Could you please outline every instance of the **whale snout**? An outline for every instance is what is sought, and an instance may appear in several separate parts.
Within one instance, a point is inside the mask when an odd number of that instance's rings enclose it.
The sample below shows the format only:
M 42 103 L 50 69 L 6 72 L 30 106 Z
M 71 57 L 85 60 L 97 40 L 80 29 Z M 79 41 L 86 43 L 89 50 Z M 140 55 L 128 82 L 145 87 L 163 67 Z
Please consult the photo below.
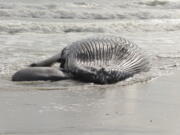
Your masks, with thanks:
M 38 81 L 42 80 L 46 81 L 48 80 L 55 81 L 67 79 L 70 78 L 67 75 L 60 70 L 49 67 L 28 67 L 30 68 L 26 68 L 18 71 L 12 76 L 12 81 Z

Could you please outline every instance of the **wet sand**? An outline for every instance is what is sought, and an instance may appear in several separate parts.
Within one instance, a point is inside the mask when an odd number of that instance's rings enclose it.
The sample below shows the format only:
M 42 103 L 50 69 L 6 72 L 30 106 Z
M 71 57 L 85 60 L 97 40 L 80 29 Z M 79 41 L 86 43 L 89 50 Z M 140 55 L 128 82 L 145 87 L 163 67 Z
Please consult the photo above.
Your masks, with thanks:
M 0 117 L 0 135 L 83 135 L 142 135 L 173 135 L 180 134 L 180 104 L 179 100 L 180 94 L 180 72 L 177 72 L 169 76 L 164 76 L 157 79 L 154 79 L 146 83 L 139 83 L 128 86 L 119 86 L 118 84 L 112 85 L 99 86 L 89 85 L 89 89 L 85 88 L 86 85 L 64 90 L 9 90 L 6 91 L 1 89 L 0 94 L 0 106 L 1 110 Z M 57 84 L 55 83 L 51 85 Z

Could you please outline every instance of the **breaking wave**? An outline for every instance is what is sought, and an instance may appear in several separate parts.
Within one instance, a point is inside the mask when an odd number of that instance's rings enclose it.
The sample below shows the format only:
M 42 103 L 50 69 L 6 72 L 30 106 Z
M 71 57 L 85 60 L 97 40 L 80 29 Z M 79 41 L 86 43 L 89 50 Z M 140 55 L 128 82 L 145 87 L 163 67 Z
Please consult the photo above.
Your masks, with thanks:
M 155 10 L 145 10 L 141 9 L 140 11 L 123 11 L 107 12 L 103 12 L 91 11 L 93 12 L 85 11 L 78 11 L 61 10 L 61 9 L 53 11 L 45 10 L 38 10 L 34 9 L 28 10 L 22 10 L 22 9 L 14 11 L 15 10 L 0 9 L 0 15 L 1 17 L 16 18 L 36 18 L 63 19 L 87 19 L 100 20 L 119 19 L 161 19 L 178 19 L 180 15 L 180 12 L 176 12 L 170 11 L 168 12 L 164 10 L 163 11 Z
M 179 9 L 180 7 L 180 2 L 179 1 L 167 0 L 162 1 L 164 0 L 148 0 L 150 1 L 147 1 L 143 2 L 145 1 L 138 2 L 138 4 L 150 7 L 164 8 L 169 9 Z
M 82 22 L 84 23 L 78 22 L 73 22 L 75 23 L 69 22 L 46 22 L 38 21 L 40 22 L 26 21 L 21 21 L 17 20 L 11 21 L 6 20 L 4 21 L 0 21 L 0 33 L 7 33 L 11 34 L 27 32 L 40 33 L 60 33 L 79 32 L 92 32 L 101 33 L 108 32 L 113 33 L 111 32 L 131 31 L 176 31 L 180 30 L 180 20 L 153 20 L 143 21 L 139 20 L 133 21 L 129 20 L 125 21 L 117 21 L 109 22 L 95 21 L 90 23 L 88 22 Z
M 109 4 L 105 4 L 101 7 L 97 4 L 99 3 L 85 2 L 75 2 L 69 3 L 65 2 L 46 4 L 35 4 L 23 3 L 19 4 L 13 3 L 1 3 L 0 1 L 0 17 L 13 18 L 30 18 L 63 19 L 93 19 L 98 20 L 119 19 L 169 19 L 177 19 L 180 17 L 180 13 L 176 10 L 168 10 L 169 8 L 172 9 L 179 9 L 180 7 L 180 2 L 161 1 L 157 0 L 151 0 L 153 1 L 149 1 L 145 2 L 143 1 L 137 2 L 133 2 L 127 6 L 123 7 L 122 8 L 123 4 L 122 5 L 112 5 L 106 6 Z

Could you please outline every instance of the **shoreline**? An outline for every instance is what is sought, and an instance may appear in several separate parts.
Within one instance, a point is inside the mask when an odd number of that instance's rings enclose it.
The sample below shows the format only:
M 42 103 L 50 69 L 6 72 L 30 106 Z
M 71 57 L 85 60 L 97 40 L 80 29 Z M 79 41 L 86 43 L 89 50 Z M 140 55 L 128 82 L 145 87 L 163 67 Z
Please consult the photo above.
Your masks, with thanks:
M 60 90 L 38 91 L 34 90 L 14 91 L 0 91 L 0 105 L 1 109 L 0 120 L 0 134 L 6 134 L 10 135 L 19 134 L 26 134 L 30 135 L 39 134 L 49 134 L 53 135 L 62 134 L 70 135 L 72 134 L 77 135 L 81 134 L 102 135 L 110 134 L 114 135 L 123 134 L 129 135 L 134 134 L 169 135 L 173 134 L 174 135 L 180 133 L 179 122 L 180 124 L 180 110 L 179 106 L 180 88 L 180 70 L 170 76 L 164 76 L 150 82 L 121 87 L 111 87 L 99 89 L 75 90 Z

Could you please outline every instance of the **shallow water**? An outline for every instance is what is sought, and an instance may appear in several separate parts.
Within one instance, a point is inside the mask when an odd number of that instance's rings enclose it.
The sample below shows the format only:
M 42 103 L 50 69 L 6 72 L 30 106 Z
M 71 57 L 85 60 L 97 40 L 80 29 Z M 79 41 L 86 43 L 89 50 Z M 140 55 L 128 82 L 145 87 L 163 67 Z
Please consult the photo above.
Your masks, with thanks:
M 93 33 L 87 33 L 81 32 L 83 33 L 53 34 L 48 34 L 26 33 L 20 33 L 13 35 L 6 34 L 0 35 L 1 43 L 0 57 L 1 59 L 0 76 L 2 81 L 0 83 L 0 87 L 6 89 L 10 88 L 15 89 L 21 87 L 21 83 L 15 83 L 10 81 L 12 74 L 18 70 L 28 65 L 33 62 L 41 60 L 51 56 L 60 51 L 63 47 L 72 42 L 86 37 L 93 36 Z M 176 32 L 140 32 L 134 33 L 136 32 L 123 32 L 121 35 L 124 37 L 129 37 L 129 39 L 137 44 L 145 50 L 150 59 L 152 67 L 149 72 L 134 76 L 134 77 L 126 80 L 115 85 L 124 85 L 133 84 L 138 82 L 142 82 L 156 78 L 160 76 L 168 74 L 174 71 L 179 68 L 180 60 L 180 50 L 179 31 Z M 51 82 L 41 82 L 40 86 L 48 88 L 46 87 L 55 87 Z M 66 85 L 67 87 L 82 84 L 74 81 L 65 81 L 69 85 Z M 62 85 L 64 81 L 56 83 L 57 89 L 63 89 Z M 29 87 L 35 88 L 33 83 Z
M 0 0 L 0 88 L 2 115 L 0 115 L 0 119 L 8 124 L 0 123 L 0 133 L 11 134 L 57 134 L 61 131 L 66 135 L 66 130 L 70 130 L 90 134 L 94 130 L 87 124 L 82 125 L 80 124 L 88 116 L 94 115 L 90 123 L 95 125 L 97 132 L 102 130 L 105 131 L 110 127 L 108 131 L 117 135 L 120 130 L 125 132 L 132 128 L 131 132 L 142 135 L 145 131 L 149 134 L 158 134 L 158 129 L 149 129 L 148 127 L 144 130 L 139 130 L 140 125 L 133 125 L 133 123 L 126 123 L 126 125 L 122 125 L 116 129 L 116 122 L 112 121 L 118 117 L 121 119 L 121 115 L 116 113 L 111 107 L 111 102 L 115 103 L 118 99 L 117 107 L 121 108 L 124 107 L 121 111 L 128 115 L 127 104 L 134 104 L 133 101 L 126 102 L 126 98 L 131 97 L 134 91 L 143 91 L 143 89 L 133 88 L 137 85 L 141 85 L 148 84 L 151 80 L 174 73 L 180 66 L 180 2 L 177 0 L 134 0 L 119 1 L 113 0 L 109 1 L 105 0 L 98 1 L 94 0 L 89 1 L 85 0 L 54 0 L 53 2 L 49 0 Z M 101 86 L 90 83 L 87 84 L 70 80 L 55 82 L 11 82 L 11 77 L 14 72 L 34 62 L 44 59 L 61 51 L 62 48 L 73 42 L 90 36 L 107 35 L 109 34 L 121 36 L 132 41 L 142 48 L 149 57 L 151 62 L 152 67 L 149 72 L 140 74 L 116 84 Z M 109 115 L 108 111 L 115 113 L 106 121 L 105 116 Z M 32 115 L 32 120 L 28 119 L 31 123 L 25 122 L 28 115 Z M 123 118 L 123 120 L 135 119 L 137 117 L 131 117 Z M 37 122 L 37 126 L 33 121 L 37 119 L 43 122 Z M 61 123 L 58 118 L 65 117 Z M 111 95 L 120 95 L 120 99 Z M 104 121 L 109 123 L 102 127 Z M 95 124 L 97 119 L 100 119 L 99 123 Z M 109 105 L 105 111 L 105 104 Z M 104 111 L 108 114 L 101 115 Z M 50 112 L 50 118 L 46 118 Z M 148 119 L 149 114 L 145 115 Z M 44 111 L 43 117 L 40 117 Z M 114 94 L 112 91 L 116 91 Z

